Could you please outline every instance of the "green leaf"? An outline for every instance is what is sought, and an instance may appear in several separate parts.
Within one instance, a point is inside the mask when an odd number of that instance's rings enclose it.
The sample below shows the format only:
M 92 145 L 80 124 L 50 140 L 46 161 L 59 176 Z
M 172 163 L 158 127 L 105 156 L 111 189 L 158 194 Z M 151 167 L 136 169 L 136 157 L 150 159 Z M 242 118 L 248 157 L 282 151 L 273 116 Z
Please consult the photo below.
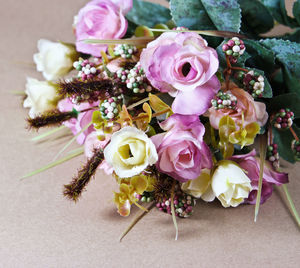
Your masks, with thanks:
M 170 7 L 172 18 L 178 27 L 179 26 L 186 27 L 192 30 L 209 30 L 216 29 L 213 23 L 209 17 L 205 9 L 200 0 L 170 0 Z
M 288 130 L 277 130 L 279 129 L 273 127 L 273 131 L 272 129 L 274 139 L 273 141 L 278 144 L 278 150 L 280 157 L 291 163 L 295 163 L 295 157 L 293 152 L 291 148 L 291 144 L 294 139 L 294 138 L 290 131 Z M 297 136 L 300 136 L 300 130 L 294 123 L 292 127 L 295 132 L 296 132 Z
M 242 28 L 243 32 L 252 32 L 255 34 L 264 33 L 272 29 L 274 25 L 274 20 L 268 9 L 259 1 L 257 0 L 238 0 L 239 3 L 242 11 Z
M 261 69 L 272 71 L 273 68 L 275 63 L 275 56 L 272 50 L 265 47 L 261 45 L 258 41 L 247 39 L 244 40 L 244 41 L 246 48 L 246 50 L 251 56 L 255 66 Z
M 287 86 L 290 92 L 295 92 L 300 93 L 299 84 L 296 83 L 300 83 L 300 43 L 291 42 L 287 40 L 279 40 L 274 38 L 272 39 L 260 40 L 261 44 L 270 49 L 275 53 L 276 60 L 283 65 L 283 72 L 284 78 L 287 82 Z
M 261 1 L 269 10 L 275 19 L 277 21 L 282 24 L 292 27 L 297 27 L 297 21 L 294 19 L 288 16 L 285 5 L 285 0 L 261 0 Z
M 208 15 L 218 30 L 227 31 L 238 32 L 240 31 L 241 21 L 241 12 L 240 7 L 237 0 L 225 0 L 221 1 L 215 0 L 201 0 L 202 3 Z
M 158 4 L 153 3 L 139 0 L 133 0 L 133 6 L 129 13 L 125 16 L 129 21 L 134 23 L 138 25 L 144 25 L 149 27 L 153 27 L 156 24 L 161 23 L 165 23 L 171 19 L 170 11 L 169 9 Z
M 293 14 L 299 25 L 300 25 L 300 0 L 298 0 L 294 3 L 293 8 Z

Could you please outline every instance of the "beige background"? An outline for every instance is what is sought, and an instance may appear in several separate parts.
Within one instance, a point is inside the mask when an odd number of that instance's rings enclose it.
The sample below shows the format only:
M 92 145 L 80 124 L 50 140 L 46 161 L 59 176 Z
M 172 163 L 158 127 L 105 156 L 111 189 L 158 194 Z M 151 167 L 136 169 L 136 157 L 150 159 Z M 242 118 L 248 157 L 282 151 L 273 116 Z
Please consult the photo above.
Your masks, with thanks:
M 277 191 L 267 203 L 262 206 L 257 223 L 253 222 L 254 206 L 241 206 L 235 209 L 223 209 L 218 202 L 208 204 L 199 201 L 193 217 L 179 221 L 179 240 L 174 242 L 174 229 L 171 217 L 154 210 L 141 221 L 120 244 L 117 238 L 130 222 L 136 211 L 135 209 L 130 218 L 123 218 L 118 215 L 112 201 L 112 192 L 116 186 L 113 179 L 99 173 L 91 183 L 79 202 L 74 204 L 64 199 L 61 193 L 63 184 L 69 182 L 76 169 L 84 159 L 79 157 L 56 168 L 22 181 L 19 179 L 24 174 L 48 163 L 66 142 L 66 138 L 53 139 L 36 144 L 28 140 L 35 135 L 26 130 L 24 120 L 28 112 L 21 107 L 21 98 L 11 94 L 11 90 L 24 90 L 26 75 L 42 79 L 42 76 L 28 63 L 32 62 L 32 55 L 36 50 L 36 41 L 41 37 L 55 40 L 74 41 L 71 28 L 73 17 L 86 1 L 82 0 L 34 0 L 12 1 L 0 0 L 0 30 L 1 34 L 0 51 L 0 74 L 1 78 L 0 93 L 0 145 L 0 267 L 232 267 L 298 267 L 300 260 L 300 240 L 299 231 Z M 300 166 L 288 167 L 291 182 L 289 188 L 297 206 L 300 211 Z

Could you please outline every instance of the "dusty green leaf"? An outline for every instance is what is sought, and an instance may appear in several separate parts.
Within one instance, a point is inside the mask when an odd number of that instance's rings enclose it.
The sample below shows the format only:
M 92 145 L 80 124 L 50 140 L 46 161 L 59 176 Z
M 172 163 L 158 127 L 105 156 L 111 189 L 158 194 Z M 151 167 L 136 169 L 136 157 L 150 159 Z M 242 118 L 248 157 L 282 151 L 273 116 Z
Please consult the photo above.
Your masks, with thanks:
M 202 3 L 208 15 L 218 30 L 227 31 L 238 32 L 240 31 L 241 21 L 241 10 L 237 0 L 224 0 L 220 1 L 216 0 L 201 0 Z

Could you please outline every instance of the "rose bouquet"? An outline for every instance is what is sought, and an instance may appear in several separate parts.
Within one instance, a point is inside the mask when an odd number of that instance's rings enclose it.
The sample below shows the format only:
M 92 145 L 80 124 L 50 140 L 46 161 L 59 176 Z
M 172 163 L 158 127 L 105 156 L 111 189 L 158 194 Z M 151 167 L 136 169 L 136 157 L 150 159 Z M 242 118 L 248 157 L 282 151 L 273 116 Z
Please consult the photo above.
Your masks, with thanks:
M 300 55 L 299 35 L 300 19 L 300 2 L 296 0 L 293 10 L 295 18 L 289 17 L 282 1 L 225 0 L 220 2 L 211 0 L 171 0 L 168 8 L 153 3 L 133 0 L 94 0 L 87 3 L 75 17 L 73 27 L 76 38 L 76 44 L 38 40 L 38 53 L 34 55 L 35 63 L 47 81 L 28 78 L 26 86 L 24 107 L 30 108 L 28 122 L 30 129 L 57 126 L 33 139 L 38 140 L 63 129 L 69 128 L 74 136 L 58 153 L 59 158 L 75 140 L 81 146 L 42 168 L 23 176 L 28 177 L 64 162 L 84 153 L 88 159 L 69 184 L 64 186 L 64 196 L 76 202 L 98 169 L 113 176 L 119 189 L 114 195 L 114 202 L 120 215 L 129 217 L 132 204 L 142 209 L 122 237 L 153 207 L 171 215 L 177 232 L 176 217 L 189 217 L 198 199 L 208 202 L 219 200 L 224 208 L 248 204 L 255 204 L 255 221 L 258 214 L 259 206 L 269 199 L 275 186 L 281 186 L 286 194 L 296 221 L 300 224 L 300 220 L 287 189 L 288 175 L 280 170 L 279 157 L 293 163 L 300 159 L 299 123 L 300 113 L 299 103 Z M 293 33 L 267 38 L 261 35 L 273 28 L 275 21 L 297 29 Z

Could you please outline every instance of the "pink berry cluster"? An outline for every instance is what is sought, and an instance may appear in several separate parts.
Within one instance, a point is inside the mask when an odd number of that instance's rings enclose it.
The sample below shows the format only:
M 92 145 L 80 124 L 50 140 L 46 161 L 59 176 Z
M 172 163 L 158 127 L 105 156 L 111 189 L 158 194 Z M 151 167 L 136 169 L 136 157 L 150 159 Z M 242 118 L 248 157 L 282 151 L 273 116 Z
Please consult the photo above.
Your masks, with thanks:
M 275 168 L 278 168 L 279 166 L 279 160 L 278 145 L 274 143 L 272 144 L 270 144 L 267 148 L 267 159 L 272 163 Z
M 195 206 L 196 202 L 195 198 L 191 196 L 181 192 L 175 194 L 174 199 L 175 215 L 179 217 L 185 218 L 191 216 L 193 212 L 193 207 Z M 164 198 L 162 202 L 160 202 L 156 203 L 156 207 L 161 211 L 166 213 L 171 214 L 171 198 L 168 199 Z
M 211 101 L 212 105 L 216 110 L 221 109 L 226 109 L 224 108 L 231 109 L 236 109 L 237 101 L 237 97 L 230 93 L 230 91 L 226 92 L 226 93 L 221 90 L 219 90 L 217 94 L 215 96 Z
M 77 71 L 78 69 L 78 78 L 83 80 L 84 81 L 89 80 L 94 78 L 100 74 L 100 70 L 95 67 L 95 63 L 91 62 L 90 61 L 86 59 L 84 60 L 80 59 L 79 61 L 75 61 L 73 64 L 73 66 Z
M 244 89 L 255 98 L 259 98 L 263 97 L 264 88 L 265 84 L 264 82 L 264 78 L 262 75 L 255 71 L 252 70 L 247 73 L 243 72 L 239 72 L 237 76 L 238 80 L 241 81 L 242 84 Z
M 278 113 L 276 113 L 273 120 L 272 121 L 275 128 L 285 130 L 291 127 L 293 123 L 294 117 L 294 113 L 289 109 L 280 109 Z
M 299 139 L 297 142 L 297 140 L 293 140 L 292 142 L 292 146 L 291 147 L 293 151 L 295 156 L 295 160 L 298 161 L 300 161 L 300 143 Z
M 231 63 L 236 63 L 238 59 L 245 51 L 245 47 L 244 42 L 237 37 L 233 37 L 225 43 L 222 47 L 223 52 L 228 56 Z

